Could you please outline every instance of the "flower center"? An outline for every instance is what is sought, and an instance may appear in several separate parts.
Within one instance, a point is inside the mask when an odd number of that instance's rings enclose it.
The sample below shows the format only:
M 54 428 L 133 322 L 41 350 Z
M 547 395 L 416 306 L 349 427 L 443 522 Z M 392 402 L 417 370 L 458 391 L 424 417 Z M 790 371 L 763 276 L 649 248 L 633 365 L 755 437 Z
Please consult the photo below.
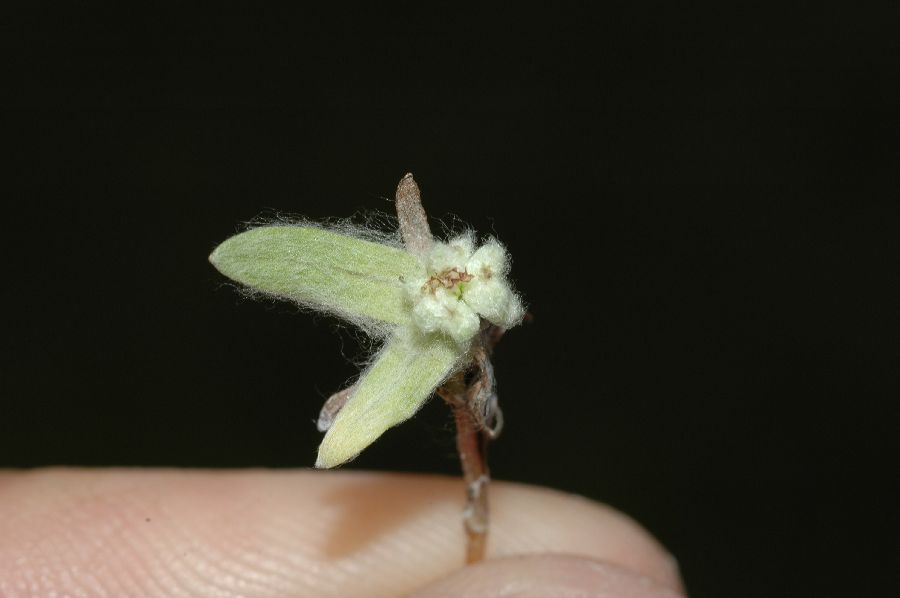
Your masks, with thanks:
M 473 276 L 469 274 L 464 270 L 461 271 L 456 267 L 446 269 L 438 274 L 433 275 L 422 285 L 422 291 L 433 293 L 440 287 L 451 289 L 461 283 L 467 282 L 473 279 Z

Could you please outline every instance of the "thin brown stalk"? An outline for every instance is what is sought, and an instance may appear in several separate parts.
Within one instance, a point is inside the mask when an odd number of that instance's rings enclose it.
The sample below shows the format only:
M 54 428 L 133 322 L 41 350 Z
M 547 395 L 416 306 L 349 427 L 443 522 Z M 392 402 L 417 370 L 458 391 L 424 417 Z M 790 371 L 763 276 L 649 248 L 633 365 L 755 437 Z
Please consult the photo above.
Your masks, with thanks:
M 494 377 L 489 355 L 503 334 L 504 330 L 483 321 L 482 331 L 476 342 L 469 368 L 454 375 L 436 391 L 452 408 L 456 425 L 456 441 L 466 488 L 466 502 L 463 514 L 463 523 L 467 538 L 466 561 L 471 564 L 485 558 L 489 522 L 488 488 L 490 477 L 487 461 L 487 443 L 498 435 L 502 424 L 502 415 L 497 404 Z M 432 237 L 418 187 L 410 173 L 401 179 L 396 192 L 396 205 L 401 235 L 406 249 L 419 256 L 426 255 L 433 243 Z M 336 394 L 335 405 L 342 399 Z
M 473 353 L 472 364 L 467 372 L 459 372 L 448 380 L 437 392 L 452 408 L 456 425 L 456 441 L 466 488 L 466 503 L 463 512 L 463 523 L 467 538 L 466 563 L 478 562 L 485 557 L 489 525 L 489 505 L 488 494 L 490 475 L 487 459 L 487 449 L 489 441 L 498 435 L 502 424 L 502 416 L 497 404 L 493 374 L 489 353 L 502 335 L 502 330 L 486 324 L 479 339 L 480 343 Z

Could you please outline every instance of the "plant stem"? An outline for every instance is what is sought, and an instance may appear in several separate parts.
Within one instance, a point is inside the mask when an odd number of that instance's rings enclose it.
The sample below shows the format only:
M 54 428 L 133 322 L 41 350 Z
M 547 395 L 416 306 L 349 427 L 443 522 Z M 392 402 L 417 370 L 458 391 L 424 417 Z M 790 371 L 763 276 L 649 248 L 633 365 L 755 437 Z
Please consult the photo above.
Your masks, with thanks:
M 457 446 L 466 487 L 466 503 L 463 513 L 463 522 L 467 537 L 466 562 L 473 563 L 481 560 L 485 557 L 489 520 L 488 489 L 490 478 L 487 462 L 487 444 L 498 435 L 502 426 L 502 414 L 497 404 L 493 371 L 489 356 L 504 333 L 503 329 L 483 320 L 481 330 L 472 354 L 472 360 L 468 373 L 472 375 L 467 382 L 466 372 L 459 372 L 451 377 L 436 391 L 453 409 L 456 426 Z M 420 191 L 410 172 L 401 179 L 396 192 L 396 206 L 400 231 L 404 244 L 408 251 L 421 257 L 426 255 L 432 246 L 433 240 L 425 211 L 421 203 Z M 329 425 L 336 411 L 346 399 L 338 392 L 327 402 L 320 418 L 320 429 Z
M 488 488 L 490 479 L 487 461 L 487 438 L 483 428 L 478 426 L 471 410 L 465 405 L 453 405 L 453 411 L 456 423 L 456 439 L 464 480 L 466 484 L 466 503 L 463 513 L 463 522 L 467 537 L 466 563 L 478 562 L 484 558 L 489 524 Z
M 455 374 L 438 390 L 438 394 L 448 403 L 453 411 L 456 427 L 456 441 L 466 488 L 466 503 L 463 512 L 463 523 L 467 538 L 466 563 L 473 563 L 482 560 L 485 556 L 489 523 L 489 510 L 488 491 L 490 476 L 487 460 L 487 448 L 489 441 L 498 435 L 502 426 L 502 415 L 497 404 L 493 371 L 489 356 L 504 331 L 492 326 L 485 326 L 482 331 L 479 344 L 473 353 L 473 360 L 468 370 Z

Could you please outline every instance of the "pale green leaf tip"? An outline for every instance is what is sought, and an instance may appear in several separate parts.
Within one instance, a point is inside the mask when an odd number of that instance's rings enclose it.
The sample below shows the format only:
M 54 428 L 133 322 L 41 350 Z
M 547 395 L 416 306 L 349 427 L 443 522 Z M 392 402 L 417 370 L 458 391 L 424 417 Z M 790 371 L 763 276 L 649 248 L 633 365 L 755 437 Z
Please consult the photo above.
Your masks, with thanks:
M 320 469 L 330 469 L 336 467 L 353 459 L 357 455 L 352 455 L 343 460 L 342 460 L 332 453 L 325 453 L 320 446 L 315 464 L 315 468 Z
M 208 256 L 208 260 L 217 270 L 219 269 L 218 265 L 219 259 L 219 249 L 222 245 L 218 245 Z
M 333 427 L 324 437 L 319 447 L 315 467 L 319 469 L 329 469 L 339 466 L 352 460 L 382 435 L 385 430 L 373 431 L 357 424 L 353 429 L 343 429 L 338 433 L 332 433 Z
M 240 234 L 228 238 L 217 246 L 208 256 L 208 261 L 222 274 L 231 278 L 233 277 L 228 271 L 228 254 L 231 247 L 240 236 Z
M 330 469 L 344 464 L 354 459 L 364 450 L 377 440 L 390 428 L 401 423 L 411 417 L 411 413 L 396 416 L 389 421 L 382 421 L 374 424 L 360 420 L 346 421 L 338 427 L 336 421 L 326 434 L 319 447 L 315 467 L 321 469 Z M 410 402 L 418 407 L 430 396 L 430 392 L 419 397 L 411 398 Z
M 435 389 L 450 373 L 465 352 L 450 340 L 435 340 L 423 345 L 420 339 L 406 331 L 400 333 L 383 350 L 376 361 L 363 375 L 358 383 L 358 389 L 339 413 L 320 444 L 316 464 L 316 468 L 332 468 L 352 460 L 389 429 L 411 418 L 427 400 Z
M 408 419 L 413 413 L 403 413 L 391 412 L 392 403 L 383 399 L 374 405 L 375 413 L 370 413 L 368 417 L 362 417 L 346 407 L 339 414 L 320 444 L 315 467 L 322 469 L 334 468 L 355 459 L 360 453 L 379 438 L 390 428 Z M 409 402 L 417 407 L 425 401 L 430 393 L 426 393 L 424 396 L 408 397 Z M 369 397 L 357 396 L 357 400 L 366 401 Z
M 230 277 L 226 269 L 226 264 L 223 263 L 223 259 L 227 259 L 227 247 L 237 235 L 230 237 L 215 247 L 215 249 L 208 255 L 208 260 L 213 267 L 221 273 Z

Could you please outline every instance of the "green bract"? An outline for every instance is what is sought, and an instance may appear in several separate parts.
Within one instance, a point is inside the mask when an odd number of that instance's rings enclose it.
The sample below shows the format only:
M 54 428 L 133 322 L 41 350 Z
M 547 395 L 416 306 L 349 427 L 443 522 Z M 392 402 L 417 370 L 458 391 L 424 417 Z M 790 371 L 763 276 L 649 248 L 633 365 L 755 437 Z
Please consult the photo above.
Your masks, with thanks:
M 425 270 L 414 256 L 403 250 L 314 227 L 292 226 L 266 226 L 247 231 L 230 238 L 217 247 L 208 259 L 224 275 L 251 288 L 355 320 L 362 317 L 394 324 L 405 324 L 411 316 L 403 305 L 401 280 L 417 277 Z
M 389 428 L 410 418 L 453 369 L 461 355 L 455 343 L 438 335 L 430 338 L 412 334 L 402 328 L 381 350 L 373 363 L 360 380 L 350 400 L 340 412 L 320 445 L 316 466 L 326 468 L 341 464 L 353 458 Z
M 338 315 L 387 340 L 351 390 L 320 445 L 316 467 L 330 468 L 349 461 L 391 427 L 411 417 L 446 378 L 466 362 L 482 318 L 506 329 L 522 320 L 522 304 L 507 282 L 508 258 L 505 249 L 492 238 L 476 251 L 472 235 L 461 236 L 447 243 L 431 242 L 426 223 L 415 240 L 419 253 L 314 226 L 265 226 L 243 232 L 223 242 L 210 256 L 210 261 L 222 274 L 256 291 L 293 301 L 305 307 Z

